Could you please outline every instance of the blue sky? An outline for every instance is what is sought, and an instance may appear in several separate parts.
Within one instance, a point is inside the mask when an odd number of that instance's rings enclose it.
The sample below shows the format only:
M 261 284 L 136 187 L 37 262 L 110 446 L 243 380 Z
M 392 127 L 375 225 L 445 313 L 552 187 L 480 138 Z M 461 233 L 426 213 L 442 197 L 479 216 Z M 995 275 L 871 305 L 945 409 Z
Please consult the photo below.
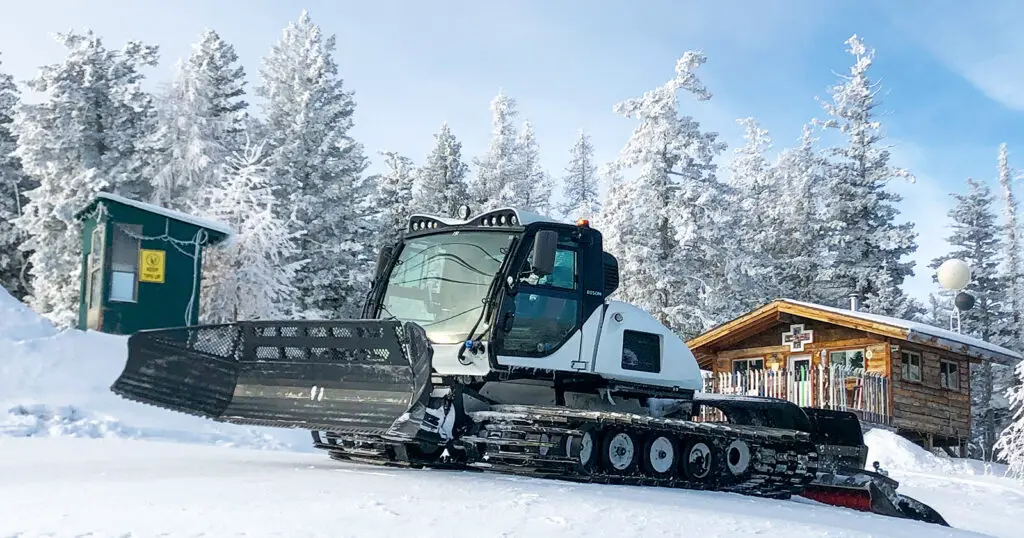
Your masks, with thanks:
M 375 150 L 395 150 L 421 161 L 442 121 L 448 121 L 468 157 L 483 153 L 489 137 L 489 103 L 500 87 L 517 99 L 522 118 L 532 120 L 545 164 L 552 175 L 560 175 L 577 129 L 591 131 L 600 162 L 613 159 L 633 126 L 612 113 L 613 104 L 667 81 L 677 58 L 690 49 L 703 50 L 709 58 L 699 74 L 715 96 L 707 103 L 684 99 L 682 108 L 735 147 L 741 134 L 735 118 L 758 117 L 780 148 L 795 144 L 803 123 L 823 113 L 816 101 L 850 64 L 843 41 L 856 32 L 878 53 L 873 74 L 883 83 L 882 109 L 895 163 L 913 170 L 919 182 L 892 186 L 905 197 L 902 217 L 916 221 L 919 235 L 918 274 L 905 288 L 920 298 L 933 290 L 926 262 L 944 251 L 950 191 L 962 190 L 968 175 L 985 180 L 994 187 L 998 143 L 1009 144 L 1012 164 L 1024 169 L 1024 36 L 1024 3 L 998 0 L 979 7 L 951 1 L 924 1 L 836 3 L 807 0 L 698 2 L 681 0 L 609 1 L 424 2 L 375 0 L 371 2 L 264 0 L 178 0 L 164 3 L 103 0 L 10 2 L 0 10 L 0 63 L 20 81 L 32 76 L 39 65 L 60 61 L 62 49 L 49 38 L 52 31 L 92 28 L 113 48 L 130 38 L 161 46 L 163 65 L 149 74 L 154 82 L 168 78 L 173 62 L 187 54 L 203 28 L 211 27 L 236 46 L 254 83 L 258 66 L 285 24 L 306 8 L 325 31 L 338 35 L 338 60 L 348 88 L 357 93 L 355 134 L 380 166 Z

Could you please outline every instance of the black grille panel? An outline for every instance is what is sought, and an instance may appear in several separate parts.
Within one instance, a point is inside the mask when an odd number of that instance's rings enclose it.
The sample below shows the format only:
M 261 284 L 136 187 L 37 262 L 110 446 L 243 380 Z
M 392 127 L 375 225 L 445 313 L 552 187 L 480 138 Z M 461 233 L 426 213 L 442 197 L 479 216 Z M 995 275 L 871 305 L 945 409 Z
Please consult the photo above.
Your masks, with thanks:
M 335 321 L 283 321 L 249 322 L 139 332 L 129 338 L 129 357 L 123 373 L 111 388 L 114 392 L 129 399 L 226 422 L 327 430 L 387 431 L 395 421 L 429 393 L 431 350 L 422 327 L 393 321 L 366 320 Z

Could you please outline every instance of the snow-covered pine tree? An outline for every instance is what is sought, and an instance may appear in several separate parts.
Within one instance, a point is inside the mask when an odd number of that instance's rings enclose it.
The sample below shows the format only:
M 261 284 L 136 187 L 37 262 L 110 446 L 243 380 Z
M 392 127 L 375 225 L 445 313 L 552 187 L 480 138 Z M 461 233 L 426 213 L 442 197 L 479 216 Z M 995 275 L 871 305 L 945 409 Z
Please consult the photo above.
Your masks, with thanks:
M 1014 372 L 1015 383 L 1007 392 L 1011 413 L 1010 424 L 1001 434 L 995 446 L 996 455 L 1008 464 L 1007 474 L 1019 479 L 1024 479 L 1024 361 L 1016 365 Z
M 993 209 L 994 198 L 988 186 L 972 178 L 967 179 L 968 192 L 964 194 L 952 193 L 956 203 L 947 215 L 952 219 L 952 233 L 946 239 L 952 248 L 946 255 L 933 259 L 929 267 L 936 270 L 946 260 L 953 258 L 965 261 L 972 270 L 972 279 L 965 290 L 976 298 L 976 304 L 972 309 L 961 312 L 961 331 L 988 342 L 998 343 L 1005 317 L 1006 280 L 999 274 L 1002 246 L 999 236 L 999 229 Z M 972 423 L 973 443 L 982 459 L 992 460 L 993 448 L 999 433 L 1007 425 L 1000 419 L 1006 416 L 1005 401 L 1001 396 L 1006 387 L 1004 383 L 998 383 L 999 369 L 987 361 L 971 367 Z
M 203 198 L 209 202 L 201 215 L 229 225 L 236 232 L 227 245 L 211 249 L 205 252 L 201 311 L 205 322 L 216 323 L 244 320 L 277 318 L 288 314 L 295 292 L 292 282 L 303 262 L 287 261 L 297 255 L 296 240 L 300 232 L 292 231 L 290 224 L 275 207 L 279 202 L 273 194 L 265 166 L 264 144 L 246 144 L 242 150 L 228 156 L 218 183 L 204 186 Z
M 998 159 L 998 176 L 1002 192 L 1004 217 L 1003 230 L 1005 254 L 1005 267 L 1002 272 L 1007 283 L 1006 290 L 1008 315 L 1002 336 L 1003 344 L 1017 351 L 1024 351 L 1024 326 L 1024 268 L 1020 262 L 1021 242 L 1020 224 L 1017 215 L 1018 206 L 1013 190 L 1013 184 L 1016 178 L 1014 171 L 1009 164 L 1007 145 L 1003 143 L 999 146 Z M 1001 432 L 994 448 L 997 456 L 1009 464 L 1009 474 L 1024 480 L 1024 362 L 1020 362 L 1004 379 L 1008 387 L 1003 394 L 1010 415 L 1007 419 L 1009 425 Z
M 749 117 L 736 120 L 744 131 L 744 144 L 734 150 L 735 156 L 730 165 L 732 189 L 729 202 L 735 215 L 733 232 L 744 240 L 734 244 L 735 279 L 731 283 L 731 295 L 738 302 L 752 309 L 784 295 L 779 280 L 779 269 L 787 265 L 785 246 L 790 237 L 779 236 L 782 218 L 789 200 L 781 193 L 777 169 L 771 166 L 765 155 L 772 147 L 771 138 L 755 118 Z
M 473 180 L 470 184 L 470 194 L 482 212 L 504 206 L 514 206 L 518 201 L 511 196 L 514 190 L 509 188 L 513 182 L 517 167 L 517 131 L 515 127 L 515 121 L 518 115 L 516 100 L 501 90 L 489 106 L 492 113 L 492 138 L 487 151 L 484 156 L 473 159 L 476 170 Z
M 926 316 L 924 317 L 923 322 L 937 327 L 941 327 L 949 323 L 950 317 L 953 313 L 953 307 L 952 294 L 941 292 L 939 294 L 929 293 L 928 300 L 928 311 Z
M 820 248 L 824 233 L 821 225 L 822 203 L 823 198 L 821 194 L 825 177 L 826 161 L 815 146 L 817 140 L 811 125 L 804 124 L 798 147 L 783 149 L 775 165 L 777 184 L 776 203 L 781 206 L 776 237 L 776 259 L 784 261 L 776 267 L 779 295 L 812 302 L 827 303 L 829 299 L 822 294 L 819 280 L 822 267 L 830 265 L 827 252 L 822 252 Z
M 384 157 L 384 163 L 387 169 L 384 173 L 373 176 L 367 180 L 376 185 L 376 194 L 373 204 L 378 210 L 378 231 L 374 237 L 376 242 L 373 246 L 378 248 L 396 241 L 404 228 L 412 211 L 413 190 L 415 175 L 415 165 L 412 160 L 393 151 L 380 151 L 380 155 Z
M 36 187 L 27 175 L 23 173 L 20 161 L 14 154 L 17 146 L 17 138 L 11 129 L 20 95 L 11 75 L 0 72 L 0 285 L 16 298 L 23 300 L 29 292 L 26 283 L 26 254 L 18 249 L 24 240 L 23 234 L 15 225 L 14 220 L 21 215 L 23 206 L 28 202 L 24 193 Z
M 605 204 L 602 221 L 607 228 L 605 236 L 616 235 L 613 254 L 618 258 L 622 275 L 621 297 L 639 306 L 684 337 L 691 337 L 734 314 L 727 291 L 728 254 L 722 249 L 733 241 L 726 240 L 725 202 L 724 187 L 717 179 L 713 158 L 726 149 L 716 133 L 701 131 L 698 121 L 678 113 L 677 91 L 685 90 L 701 102 L 712 97 L 693 71 L 707 60 L 701 52 L 689 51 L 678 60 L 673 78 L 663 85 L 644 94 L 617 104 L 614 109 L 618 114 L 638 120 L 638 124 L 613 165 L 613 172 L 635 169 L 636 175 L 619 185 Z
M 355 105 L 352 93 L 345 90 L 333 56 L 336 46 L 336 36 L 324 34 L 304 10 L 296 22 L 289 23 L 263 63 L 258 93 L 262 98 L 270 149 L 267 164 L 271 182 L 280 201 L 277 208 L 295 212 L 297 221 L 304 223 L 305 233 L 299 238 L 298 252 L 287 261 L 308 259 L 309 263 L 296 275 L 297 303 L 295 316 L 311 318 L 345 318 L 357 316 L 366 291 L 376 256 L 368 246 L 373 243 L 373 223 L 367 201 L 373 193 L 372 186 L 365 184 L 362 177 L 367 165 L 363 147 L 350 136 Z
M 630 190 L 633 184 L 625 181 L 620 169 L 612 163 L 600 167 L 598 171 L 599 182 L 605 186 L 605 193 L 600 210 L 592 222 L 593 226 L 602 232 L 604 250 L 617 256 L 622 250 L 624 246 L 619 237 L 633 237 L 634 223 L 637 216 L 629 209 L 628 205 L 635 197 Z
M 549 208 L 552 189 L 548 173 L 541 167 L 538 148 L 531 122 L 528 119 L 517 137 L 513 173 L 500 198 L 508 204 L 523 210 L 541 214 L 547 213 Z
M 207 203 L 199 195 L 215 184 L 229 156 L 245 143 L 244 139 L 247 103 L 244 99 L 245 74 L 232 45 L 228 44 L 214 30 L 205 30 L 188 59 L 177 65 L 174 79 L 158 100 L 159 127 L 152 135 L 148 143 L 154 154 L 148 174 L 155 187 L 150 201 L 162 206 L 185 211 L 200 210 Z
M 887 190 L 887 184 L 893 177 L 914 181 L 914 176 L 906 170 L 892 166 L 888 150 L 882 144 L 883 136 L 880 123 L 876 118 L 878 83 L 871 81 L 868 72 L 873 63 L 874 53 L 868 50 L 858 36 L 854 35 L 845 42 L 855 62 L 846 76 L 830 90 L 831 102 L 822 103 L 829 119 L 823 122 L 825 127 L 838 129 L 846 138 L 846 145 L 830 148 L 825 197 L 829 202 L 823 215 L 826 233 L 824 248 L 834 259 L 823 275 L 835 304 L 844 304 L 850 294 L 858 294 L 871 312 L 902 317 L 912 317 L 921 307 L 904 299 L 901 287 L 906 277 L 912 276 L 914 263 L 902 259 L 916 251 L 916 235 L 911 222 L 897 224 L 899 195 Z
M 149 185 L 141 172 L 146 156 L 140 152 L 139 143 L 153 128 L 155 117 L 151 97 L 140 89 L 141 68 L 157 64 L 157 47 L 129 41 L 120 51 L 108 50 L 92 31 L 59 33 L 56 40 L 67 48 L 67 55 L 63 62 L 42 67 L 36 77 L 28 82 L 29 88 L 43 94 L 42 102 L 22 105 L 12 127 L 20 143 L 15 154 L 21 161 L 25 171 L 39 186 L 25 193 L 28 201 L 17 224 L 27 238 L 21 247 L 32 252 L 29 258 L 32 291 L 28 301 L 35 310 L 63 327 L 76 321 L 79 288 L 80 250 L 79 224 L 73 218 L 74 213 L 85 206 L 99 191 L 110 191 L 135 199 L 148 197 Z
M 451 132 L 447 122 L 443 122 L 439 132 L 434 135 L 435 141 L 434 147 L 426 157 L 423 165 L 417 170 L 414 186 L 412 206 L 413 210 L 430 214 L 455 217 L 458 207 L 470 203 L 466 178 L 468 167 L 462 159 L 461 151 L 462 145 Z
M 1024 337 L 1022 333 L 1024 321 L 1024 266 L 1019 258 L 1022 250 L 1020 223 L 1017 217 L 1018 205 L 1013 191 L 1014 173 L 1009 164 L 1007 145 L 1004 143 L 999 146 L 998 157 L 998 178 L 1002 192 L 1004 221 L 1003 228 L 1005 259 L 1005 269 L 1007 306 L 1010 318 L 1003 331 L 1003 343 L 1018 351 L 1024 351 Z
M 597 169 L 594 159 L 594 150 L 589 134 L 580 128 L 576 141 L 570 149 L 570 159 L 563 177 L 563 202 L 560 207 L 563 217 L 570 221 L 581 219 L 593 220 L 599 213 L 601 208 L 599 195 Z

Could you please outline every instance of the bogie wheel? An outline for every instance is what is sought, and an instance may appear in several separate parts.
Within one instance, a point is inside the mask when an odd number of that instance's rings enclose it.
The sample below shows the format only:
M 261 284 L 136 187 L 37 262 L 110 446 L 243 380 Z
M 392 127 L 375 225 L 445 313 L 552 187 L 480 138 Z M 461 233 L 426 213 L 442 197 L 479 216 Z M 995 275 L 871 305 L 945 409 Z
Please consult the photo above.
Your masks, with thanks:
M 579 428 L 582 432 L 582 435 L 576 435 L 566 436 L 565 441 L 565 455 L 576 460 L 576 466 L 578 471 L 589 474 L 598 466 L 600 447 L 600 433 L 598 428 L 593 425 L 586 425 Z
M 634 474 L 638 468 L 642 447 L 639 436 L 626 430 L 614 429 L 606 432 L 602 445 L 602 458 L 604 470 L 611 474 L 624 475 Z
M 689 479 L 699 483 L 708 484 L 713 483 L 715 478 L 715 471 L 716 455 L 714 451 L 714 446 L 708 439 L 696 438 L 685 443 L 685 447 L 681 453 L 680 466 L 684 475 Z
M 647 475 L 657 478 L 669 478 L 675 476 L 680 458 L 679 443 L 673 438 L 665 434 L 656 433 L 649 436 L 644 447 L 643 467 Z

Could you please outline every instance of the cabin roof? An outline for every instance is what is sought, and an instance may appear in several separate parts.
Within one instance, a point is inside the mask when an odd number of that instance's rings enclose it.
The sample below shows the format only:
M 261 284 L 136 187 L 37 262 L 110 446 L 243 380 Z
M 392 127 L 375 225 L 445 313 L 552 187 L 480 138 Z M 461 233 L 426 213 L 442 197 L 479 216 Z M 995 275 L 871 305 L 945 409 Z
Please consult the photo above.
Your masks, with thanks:
M 1000 364 L 1013 365 L 1024 359 L 1024 355 L 1009 349 L 972 337 L 930 325 L 892 317 L 844 309 L 789 299 L 779 299 L 712 329 L 688 341 L 687 345 L 702 362 L 714 353 L 713 349 L 733 344 L 752 335 L 768 329 L 778 323 L 780 314 L 788 314 L 845 327 L 961 354 L 977 360 L 986 360 Z

